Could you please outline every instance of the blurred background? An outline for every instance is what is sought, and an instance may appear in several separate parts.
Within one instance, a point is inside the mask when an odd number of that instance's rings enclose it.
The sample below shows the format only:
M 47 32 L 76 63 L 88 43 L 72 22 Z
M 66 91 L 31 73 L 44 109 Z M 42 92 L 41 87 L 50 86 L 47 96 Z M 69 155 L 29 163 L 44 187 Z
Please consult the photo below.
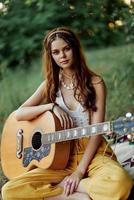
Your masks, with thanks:
M 81 41 L 89 68 L 102 76 L 105 81 L 107 88 L 107 101 L 106 120 L 112 120 L 124 115 L 126 112 L 130 112 L 134 113 L 134 47 L 134 0 L 87 0 L 52 0 L 6 0 L 4 1 L 0 0 L 0 137 L 1 135 L 3 126 L 6 119 L 11 112 L 16 109 L 30 96 L 42 81 L 44 77 L 41 58 L 42 54 L 42 43 L 46 33 L 53 28 L 60 26 L 66 26 L 72 29 L 77 34 Z M 5 179 L 1 171 L 0 178 L 0 185 L 4 183 Z

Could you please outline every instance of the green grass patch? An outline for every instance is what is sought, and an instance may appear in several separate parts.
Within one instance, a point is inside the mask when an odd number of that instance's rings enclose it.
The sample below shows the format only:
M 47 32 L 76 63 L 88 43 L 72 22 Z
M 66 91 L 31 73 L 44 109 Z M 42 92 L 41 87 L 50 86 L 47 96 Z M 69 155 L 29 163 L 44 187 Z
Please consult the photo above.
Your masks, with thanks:
M 34 91 L 38 86 L 42 80 L 41 73 L 41 63 L 36 61 L 32 66 L 31 68 L 25 69 L 20 68 L 16 70 L 13 71 L 6 69 L 3 74 L 3 78 L 0 82 L 0 123 L 0 131 L 2 130 L 3 124 L 8 115 L 14 110 L 18 108 Z
M 125 45 L 127 46 L 114 47 L 106 48 L 108 49 L 97 50 L 90 52 L 86 52 L 87 63 L 89 64 L 89 67 L 102 76 L 105 81 L 107 88 L 107 103 L 106 120 L 111 120 L 125 114 L 126 112 L 130 112 L 134 113 L 134 88 L 133 90 L 134 84 L 134 56 L 133 58 L 134 45 Z

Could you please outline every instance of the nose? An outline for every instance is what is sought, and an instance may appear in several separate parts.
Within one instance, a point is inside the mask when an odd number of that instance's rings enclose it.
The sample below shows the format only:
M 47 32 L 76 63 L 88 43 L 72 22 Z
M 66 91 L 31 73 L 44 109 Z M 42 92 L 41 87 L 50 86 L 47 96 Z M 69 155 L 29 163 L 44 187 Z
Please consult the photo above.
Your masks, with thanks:
M 60 58 L 65 58 L 66 56 L 64 51 L 61 51 L 60 54 Z

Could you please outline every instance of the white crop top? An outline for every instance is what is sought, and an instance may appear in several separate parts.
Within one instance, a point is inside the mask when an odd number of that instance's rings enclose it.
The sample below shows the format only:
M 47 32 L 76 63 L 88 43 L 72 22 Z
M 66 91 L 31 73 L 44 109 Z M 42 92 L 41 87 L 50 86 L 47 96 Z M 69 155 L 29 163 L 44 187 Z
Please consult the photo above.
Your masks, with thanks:
M 74 123 L 75 128 L 76 127 L 80 127 L 89 125 L 89 113 L 88 111 L 84 111 L 84 110 L 83 106 L 79 103 L 76 109 L 76 110 L 73 111 L 68 108 L 65 103 L 61 93 L 61 92 L 60 88 L 58 92 L 57 91 L 56 103 L 66 112 L 67 112 L 72 119 Z

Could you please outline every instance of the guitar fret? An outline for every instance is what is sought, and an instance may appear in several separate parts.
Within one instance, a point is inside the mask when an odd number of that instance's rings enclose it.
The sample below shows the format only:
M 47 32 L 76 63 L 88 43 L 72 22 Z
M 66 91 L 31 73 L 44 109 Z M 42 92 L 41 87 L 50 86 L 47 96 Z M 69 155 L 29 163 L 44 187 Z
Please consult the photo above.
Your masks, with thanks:
M 48 141 L 50 141 L 50 135 L 48 133 Z
M 108 129 L 108 125 L 106 123 L 103 127 L 103 131 L 107 131 Z
M 51 141 L 54 141 L 54 134 L 51 134 Z
M 97 128 L 96 133 L 99 132 L 103 132 L 103 125 L 99 125 Z
M 73 134 L 75 138 L 78 134 L 78 131 L 76 130 L 74 130 Z
M 51 133 L 45 134 L 46 135 L 44 139 L 45 143 L 52 143 L 65 141 L 78 138 L 81 138 L 85 136 L 90 136 L 98 134 L 102 134 L 106 132 L 110 131 L 110 124 L 109 122 L 106 122 L 102 123 L 94 125 L 90 125 L 86 127 L 79 127 L 72 129 L 68 129 L 55 132 Z
M 94 125 L 91 129 L 91 132 L 94 133 L 96 132 L 96 127 Z
M 87 132 L 85 127 L 84 129 L 83 127 L 81 134 L 82 135 L 86 135 L 86 131 Z
M 59 141 L 61 138 L 61 133 L 59 132 L 60 133 L 56 132 L 54 134 L 54 142 Z
M 67 131 L 67 138 L 71 137 L 70 136 L 70 131 Z
M 59 133 L 58 135 L 59 139 L 58 137 L 59 141 L 61 138 L 61 133 Z

